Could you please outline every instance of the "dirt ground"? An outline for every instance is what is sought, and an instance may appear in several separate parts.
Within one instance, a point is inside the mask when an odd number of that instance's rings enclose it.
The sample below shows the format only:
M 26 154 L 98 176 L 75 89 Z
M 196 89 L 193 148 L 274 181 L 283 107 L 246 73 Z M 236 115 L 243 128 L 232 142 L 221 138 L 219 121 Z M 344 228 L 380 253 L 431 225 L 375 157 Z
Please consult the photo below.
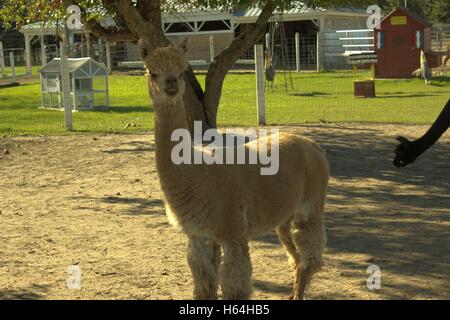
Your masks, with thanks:
M 104 134 L 40 137 L 0 138 L 0 298 L 63 299 L 192 299 L 192 283 L 186 260 L 186 237 L 170 227 L 165 216 L 155 167 L 153 134 L 129 135 Z M 376 126 L 336 125 L 327 124 L 322 126 L 300 126 L 284 128 L 316 139 L 327 152 L 332 174 L 327 207 L 328 242 L 324 269 L 316 275 L 307 294 L 307 299 L 450 299 L 450 137 L 449 133 L 413 166 L 400 170 L 392 167 L 392 154 L 396 134 L 417 138 L 427 127 L 391 125 Z M 251 242 L 255 299 L 289 299 L 292 276 L 286 257 L 275 235 L 271 234 Z M 67 267 L 78 264 L 82 272 L 82 290 L 69 290 L 66 285 Z M 374 264 L 381 268 L 381 290 L 369 291 L 366 286 L 367 267 Z

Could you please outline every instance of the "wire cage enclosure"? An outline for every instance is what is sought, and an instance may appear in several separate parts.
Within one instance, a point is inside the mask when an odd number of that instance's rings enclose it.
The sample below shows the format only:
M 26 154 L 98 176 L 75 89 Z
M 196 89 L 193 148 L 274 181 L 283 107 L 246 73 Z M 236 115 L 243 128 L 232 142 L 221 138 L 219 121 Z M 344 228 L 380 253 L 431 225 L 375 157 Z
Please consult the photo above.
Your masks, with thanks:
M 70 87 L 71 107 L 73 111 L 86 110 L 105 110 L 109 109 L 109 87 L 108 80 L 109 72 L 107 67 L 102 63 L 97 62 L 93 58 L 85 58 L 69 59 Z M 55 58 L 47 64 L 40 70 L 42 102 L 41 107 L 47 109 L 64 110 L 64 95 L 62 91 L 62 85 L 61 62 L 60 58 Z

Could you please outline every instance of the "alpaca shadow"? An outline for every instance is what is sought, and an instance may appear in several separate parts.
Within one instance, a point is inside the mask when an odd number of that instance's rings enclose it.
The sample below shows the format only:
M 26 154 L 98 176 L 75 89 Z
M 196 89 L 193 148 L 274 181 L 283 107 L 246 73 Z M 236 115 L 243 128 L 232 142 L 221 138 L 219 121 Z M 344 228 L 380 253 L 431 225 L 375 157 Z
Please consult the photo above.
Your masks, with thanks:
M 292 293 L 292 287 L 288 286 L 285 286 L 266 281 L 260 280 L 255 280 L 257 279 L 253 280 L 253 287 L 261 291 L 269 293 L 277 293 L 282 294 L 288 296 Z
M 281 244 L 277 235 L 275 232 L 270 233 L 255 238 L 251 240 L 254 241 L 256 241 L 265 243 L 271 245 L 281 245 Z
M 153 143 L 138 141 L 129 141 L 124 144 L 126 147 L 117 148 L 108 150 L 100 150 L 103 152 L 109 154 L 131 153 L 135 152 L 139 153 L 140 152 L 151 152 L 155 151 L 155 147 Z
M 120 211 L 121 214 L 126 215 L 136 216 L 141 215 L 165 215 L 164 203 L 162 200 L 158 199 L 131 198 L 131 197 L 105 197 L 100 200 L 105 203 L 127 205 L 127 209 L 124 209 Z
M 114 205 L 113 209 L 97 208 L 91 204 L 88 206 L 78 205 L 75 209 L 102 212 L 109 214 L 118 214 L 132 216 L 143 216 L 165 215 L 164 202 L 159 199 L 154 199 L 130 197 L 118 196 L 109 196 L 100 198 L 84 196 L 75 196 L 69 198 L 75 200 L 86 200 L 90 203 L 110 204 Z

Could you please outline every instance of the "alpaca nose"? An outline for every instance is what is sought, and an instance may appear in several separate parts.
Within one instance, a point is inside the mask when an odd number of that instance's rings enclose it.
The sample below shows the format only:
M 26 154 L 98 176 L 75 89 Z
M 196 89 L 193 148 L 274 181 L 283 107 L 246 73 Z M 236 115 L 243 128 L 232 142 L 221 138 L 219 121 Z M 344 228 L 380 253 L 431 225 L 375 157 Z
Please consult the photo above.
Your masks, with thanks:
M 178 89 L 178 81 L 176 77 L 168 77 L 166 80 L 166 89 L 170 90 L 174 90 Z

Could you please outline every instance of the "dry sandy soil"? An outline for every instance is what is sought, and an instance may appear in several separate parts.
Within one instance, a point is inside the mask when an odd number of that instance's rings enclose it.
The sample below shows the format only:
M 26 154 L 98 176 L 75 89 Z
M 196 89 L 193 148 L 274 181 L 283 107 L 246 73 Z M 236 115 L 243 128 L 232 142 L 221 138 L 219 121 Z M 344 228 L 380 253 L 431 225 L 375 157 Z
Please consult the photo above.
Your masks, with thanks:
M 33 299 L 191 299 L 192 283 L 186 260 L 184 235 L 173 230 L 166 221 L 155 169 L 153 134 L 131 135 L 119 134 L 0 138 L 0 284 L 0 298 Z M 332 173 L 327 209 L 328 244 L 325 267 L 314 279 L 306 297 L 311 299 L 450 299 L 450 135 L 446 136 L 413 166 L 400 170 L 392 166 L 392 152 L 395 136 L 400 133 L 410 137 L 418 137 L 427 128 L 416 126 L 347 126 L 326 125 L 322 126 L 301 126 L 285 128 L 315 138 L 326 149 Z M 252 242 L 251 248 L 255 299 L 289 299 L 292 278 L 285 255 L 275 235 L 270 234 Z M 69 265 L 79 265 L 82 271 L 82 290 L 69 290 L 66 285 L 67 269 Z M 380 266 L 382 274 L 382 288 L 371 291 L 366 288 L 367 267 L 373 264 Z

